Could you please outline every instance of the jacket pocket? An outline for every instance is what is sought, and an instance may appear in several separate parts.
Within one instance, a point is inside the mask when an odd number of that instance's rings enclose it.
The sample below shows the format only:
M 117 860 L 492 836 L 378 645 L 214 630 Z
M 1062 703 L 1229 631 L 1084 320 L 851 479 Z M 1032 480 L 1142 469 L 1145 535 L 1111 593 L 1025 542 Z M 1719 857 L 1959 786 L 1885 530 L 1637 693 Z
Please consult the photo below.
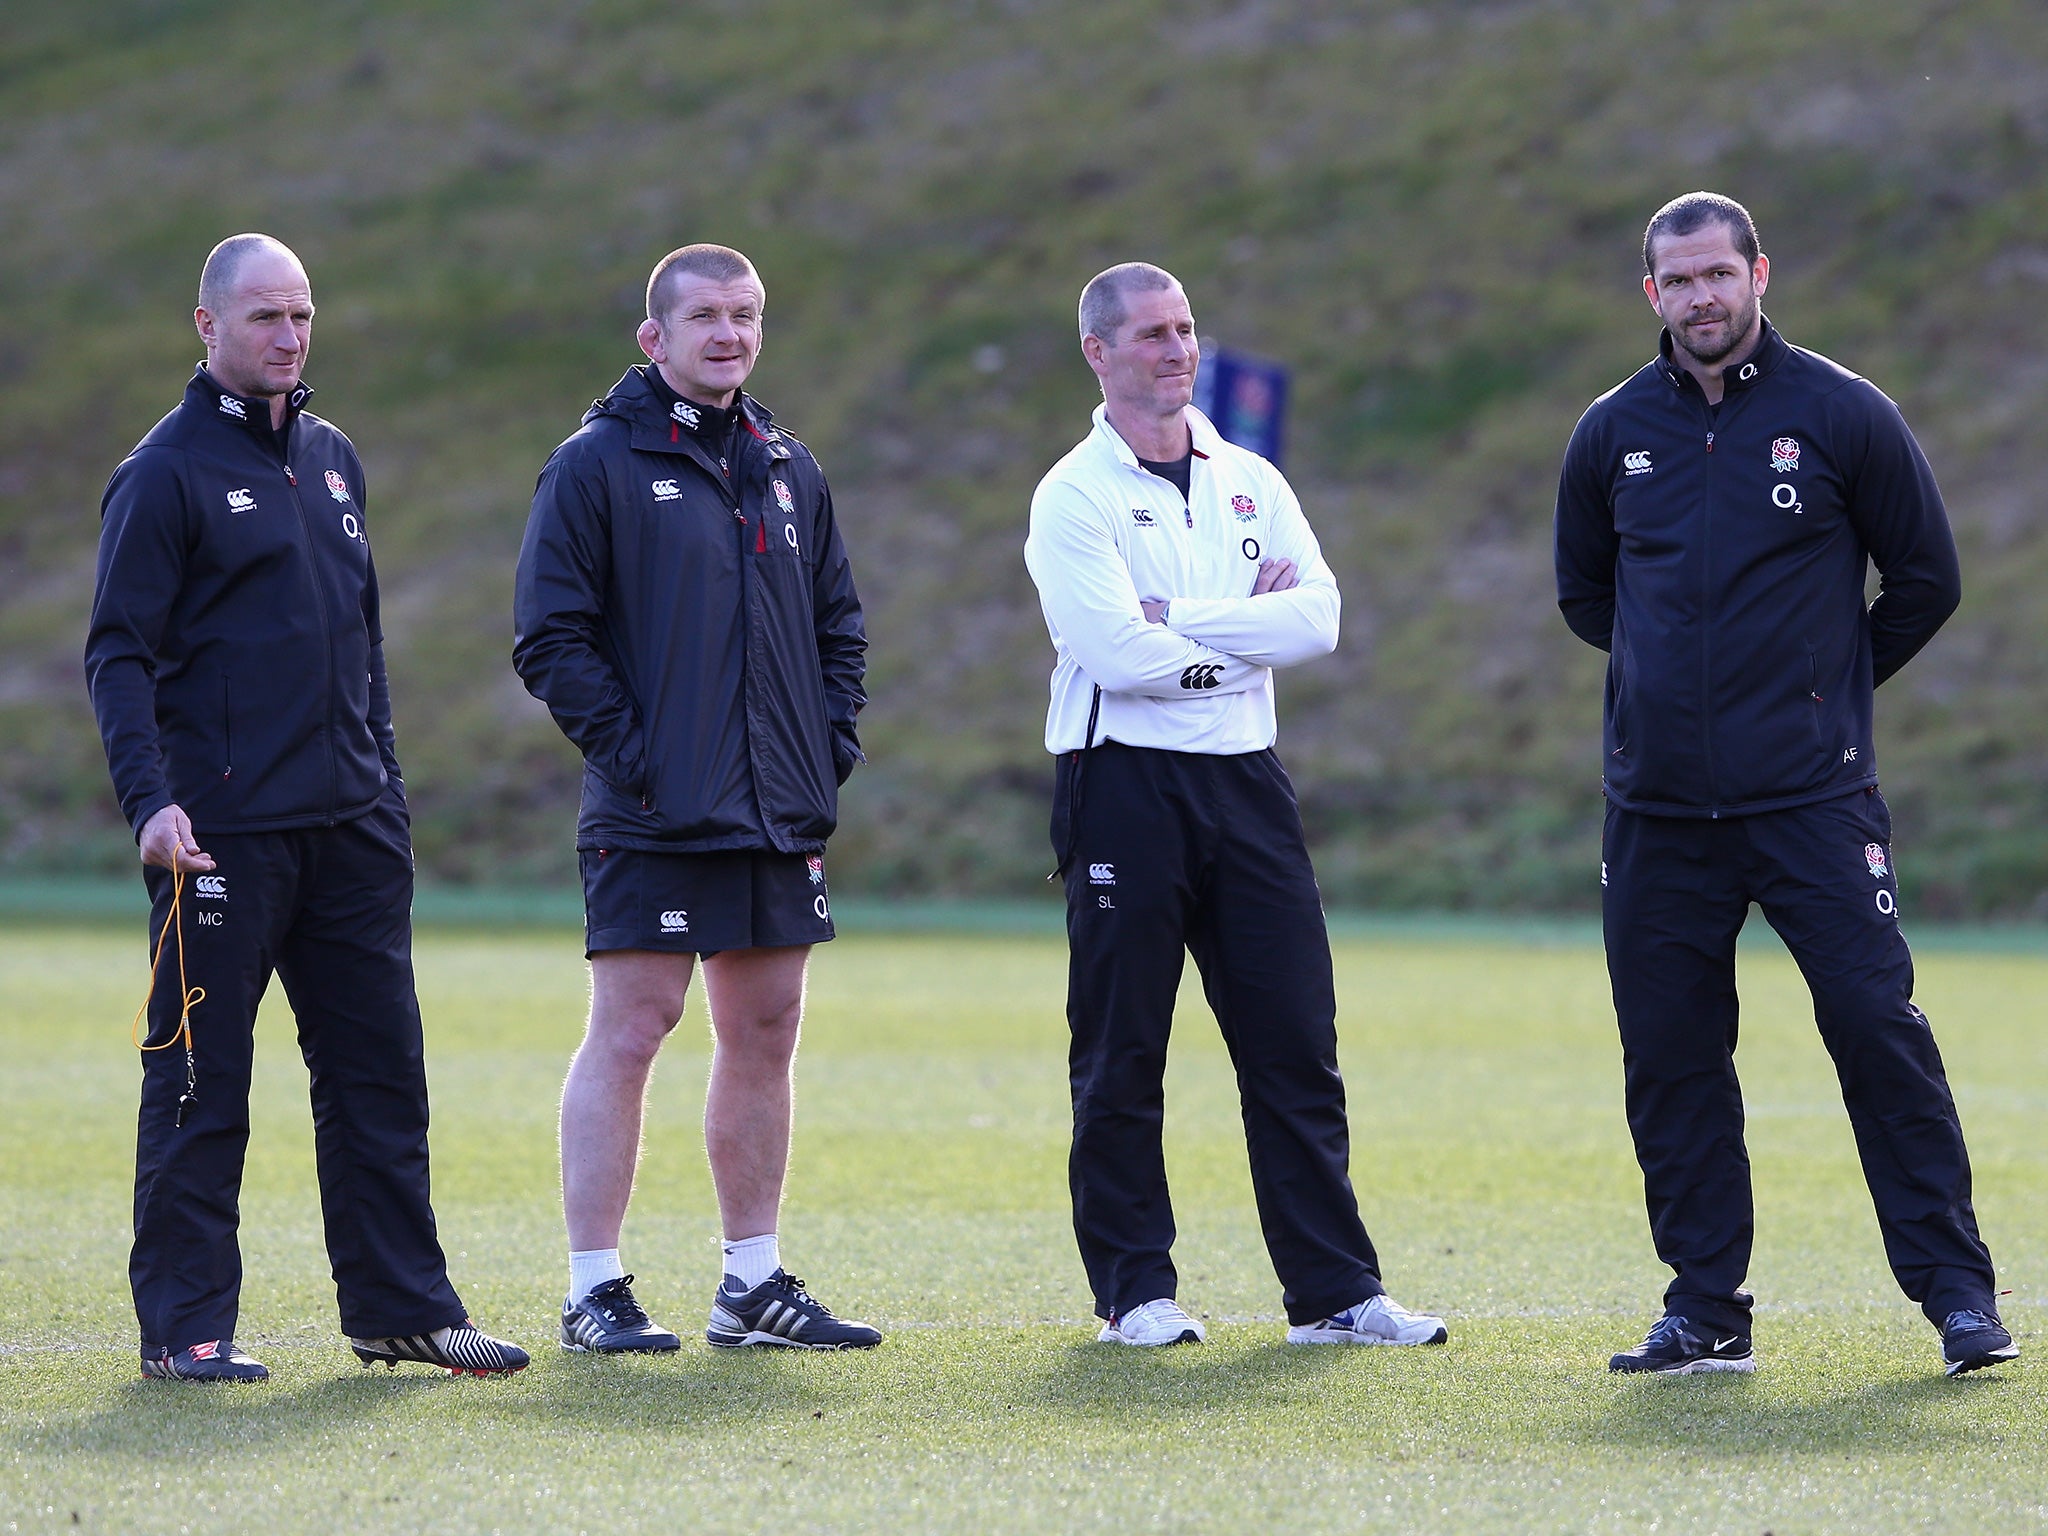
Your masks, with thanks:
M 1617 644 L 1612 654 L 1609 676 L 1611 695 L 1609 711 L 1609 756 L 1617 758 L 1626 758 L 1629 737 L 1628 718 L 1629 690 L 1628 673 L 1628 652 L 1625 645 Z
M 1818 662 L 1816 653 L 1810 643 L 1805 647 L 1809 666 L 1807 692 L 1810 718 L 1816 750 L 1825 753 L 1827 749 L 1823 712 L 1825 701 L 1819 690 Z

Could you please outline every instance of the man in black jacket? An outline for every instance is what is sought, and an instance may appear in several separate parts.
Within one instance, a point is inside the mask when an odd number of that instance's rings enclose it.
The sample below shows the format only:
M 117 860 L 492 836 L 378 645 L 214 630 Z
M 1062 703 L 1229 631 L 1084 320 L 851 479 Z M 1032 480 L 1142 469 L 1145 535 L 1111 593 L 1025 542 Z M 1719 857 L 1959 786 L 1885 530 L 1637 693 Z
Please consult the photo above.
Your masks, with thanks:
M 790 1142 L 791 1078 L 810 945 L 833 937 L 822 853 L 837 820 L 837 791 L 857 761 L 865 643 L 861 612 L 825 482 L 814 457 L 742 389 L 760 351 L 765 290 L 748 259 L 722 245 L 688 245 L 654 269 L 637 338 L 650 363 L 630 369 L 542 470 L 518 565 L 514 665 L 586 760 L 577 838 L 585 892 L 593 994 L 589 1025 L 562 1092 L 561 1145 L 571 1278 L 560 1325 L 565 1349 L 611 1353 L 678 1349 L 679 1336 L 653 1323 L 635 1297 L 617 1249 L 637 1162 L 645 1088 L 659 1046 L 679 1020 L 696 957 L 702 954 L 715 1040 L 704 1128 L 726 1241 L 706 1338 L 713 1346 L 871 1347 L 880 1332 L 836 1317 L 781 1266 L 777 1222 Z
M 363 1362 L 413 1360 L 484 1374 L 520 1369 L 527 1355 L 476 1330 L 450 1285 L 430 1203 L 422 1033 L 410 961 L 411 854 L 405 796 L 393 739 L 361 463 L 344 435 L 304 408 L 311 391 L 301 381 L 313 316 L 309 282 L 294 253 L 265 235 L 224 240 L 204 265 L 195 322 L 207 351 L 182 400 L 118 467 L 106 491 L 86 667 L 115 787 L 139 841 L 157 937 L 173 926 L 152 990 L 140 1113 L 131 1280 L 141 1329 L 143 1375 L 159 1379 L 264 1380 L 268 1371 L 233 1344 L 241 1278 L 237 1203 L 246 1147 L 254 1017 L 273 970 L 285 981 L 309 1068 L 323 1214 L 343 1327 Z
M 1555 549 L 1560 608 L 1576 635 L 1611 654 L 1605 695 L 1603 893 L 1606 947 L 1625 1060 L 1626 1100 L 1658 1256 L 1675 1271 L 1662 1316 L 1643 1344 L 1612 1357 L 1614 1371 L 1752 1371 L 1751 1297 L 1743 1290 L 1754 1228 L 1738 1077 L 1735 939 L 1753 900 L 1788 946 L 1809 984 L 1822 1037 L 1835 1062 L 1894 1276 L 1939 1330 L 1950 1375 L 2017 1354 L 1997 1314 L 1992 1260 L 1978 1233 L 1960 1123 L 1927 1019 L 1912 1002 L 1912 959 L 1899 929 L 1889 813 L 1877 787 L 1871 695 L 1936 633 L 1961 598 L 1956 550 L 1933 476 L 1894 404 L 1866 380 L 1783 340 L 1760 312 L 1770 272 L 1748 213 L 1730 199 L 1694 192 L 1660 209 L 1644 234 L 1645 294 L 1665 324 L 1659 358 L 1589 407 L 1566 450 L 1556 510 Z M 1881 595 L 1865 608 L 1865 573 L 1875 563 Z

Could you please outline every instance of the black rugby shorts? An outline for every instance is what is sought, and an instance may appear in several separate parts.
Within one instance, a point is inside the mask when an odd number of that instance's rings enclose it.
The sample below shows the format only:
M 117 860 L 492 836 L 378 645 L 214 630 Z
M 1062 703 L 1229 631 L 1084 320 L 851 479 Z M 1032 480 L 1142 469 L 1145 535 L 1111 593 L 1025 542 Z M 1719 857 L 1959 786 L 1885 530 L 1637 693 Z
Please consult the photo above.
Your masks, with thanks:
M 584 849 L 579 854 L 586 903 L 586 955 L 619 950 L 645 950 L 708 955 L 728 950 L 817 944 L 834 938 L 822 856 L 746 850 L 699 853 L 665 853 L 626 849 Z

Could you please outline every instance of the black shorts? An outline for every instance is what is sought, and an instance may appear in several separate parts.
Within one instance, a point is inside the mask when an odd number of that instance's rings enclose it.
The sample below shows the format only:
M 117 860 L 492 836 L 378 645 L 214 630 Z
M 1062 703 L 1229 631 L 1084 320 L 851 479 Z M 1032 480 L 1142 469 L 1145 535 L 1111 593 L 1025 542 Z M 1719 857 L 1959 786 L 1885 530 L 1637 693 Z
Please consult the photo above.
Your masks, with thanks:
M 584 849 L 579 854 L 586 904 L 586 954 L 623 950 L 645 950 L 708 955 L 728 950 L 806 945 L 834 938 L 822 856 L 746 850 L 702 853 L 664 853 L 625 849 Z

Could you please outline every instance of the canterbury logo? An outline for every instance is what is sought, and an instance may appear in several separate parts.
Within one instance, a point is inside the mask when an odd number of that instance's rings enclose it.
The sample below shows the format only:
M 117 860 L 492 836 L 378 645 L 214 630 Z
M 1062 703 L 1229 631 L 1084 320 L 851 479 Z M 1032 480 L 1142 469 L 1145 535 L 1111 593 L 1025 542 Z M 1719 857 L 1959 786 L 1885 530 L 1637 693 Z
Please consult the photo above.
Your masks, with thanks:
M 1650 454 L 1645 451 L 1636 451 L 1624 454 L 1623 463 L 1625 474 L 1630 476 L 1650 473 L 1653 467 Z
M 1088 867 L 1088 876 L 1090 883 L 1101 885 L 1113 885 L 1115 881 L 1114 865 L 1110 863 L 1091 863 Z
M 227 503 L 230 513 L 238 514 L 254 510 L 256 503 L 252 493 L 246 487 L 228 491 L 226 497 Z
M 684 425 L 694 428 L 699 425 L 701 418 L 700 412 L 688 403 L 678 400 L 672 408 L 672 416 Z
M 668 910 L 659 913 L 659 925 L 662 932 L 669 933 L 688 933 L 688 922 L 686 910 Z
M 241 421 L 247 421 L 247 410 L 240 400 L 225 394 L 219 398 L 219 409 L 222 414 Z
M 1134 524 L 1141 527 L 1152 527 L 1157 525 L 1153 514 L 1149 509 L 1139 508 L 1132 508 L 1131 513 Z
M 226 900 L 225 876 L 217 875 L 200 875 L 194 881 L 195 894 L 201 898 L 220 900 Z
M 1189 666 L 1180 676 L 1180 687 L 1189 690 L 1202 690 L 1213 689 L 1219 686 L 1223 663 L 1202 663 Z
M 657 479 L 650 484 L 656 502 L 677 499 L 681 494 L 677 479 Z

